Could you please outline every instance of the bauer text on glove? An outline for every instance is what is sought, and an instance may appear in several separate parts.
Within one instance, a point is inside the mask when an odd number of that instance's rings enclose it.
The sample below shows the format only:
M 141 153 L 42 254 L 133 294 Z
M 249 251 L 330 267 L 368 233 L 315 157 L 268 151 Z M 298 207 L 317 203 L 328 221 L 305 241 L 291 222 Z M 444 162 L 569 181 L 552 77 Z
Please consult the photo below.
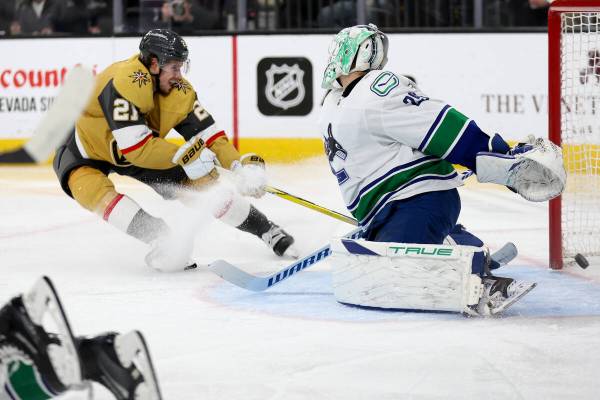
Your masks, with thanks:
M 215 168 L 216 155 L 209 149 L 205 147 L 203 140 L 199 137 L 193 137 L 193 138 L 184 143 L 177 151 L 173 157 L 172 162 L 181 166 L 189 178 L 193 180 L 198 179 L 211 173 Z

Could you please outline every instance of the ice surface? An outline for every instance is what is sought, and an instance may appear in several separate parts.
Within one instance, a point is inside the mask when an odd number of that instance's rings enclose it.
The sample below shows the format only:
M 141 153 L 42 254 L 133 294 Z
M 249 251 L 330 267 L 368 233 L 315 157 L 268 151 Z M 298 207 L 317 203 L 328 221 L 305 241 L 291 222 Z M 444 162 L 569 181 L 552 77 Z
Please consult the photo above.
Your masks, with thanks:
M 165 399 L 481 399 L 597 399 L 600 392 L 600 262 L 594 259 L 586 271 L 573 266 L 561 272 L 547 270 L 547 205 L 525 202 L 509 191 L 469 182 L 461 191 L 463 206 L 461 222 L 496 250 L 507 241 L 515 242 L 521 255 L 497 274 L 537 281 L 540 285 L 500 319 L 466 319 L 455 314 L 384 312 L 347 307 L 334 302 L 327 265 L 324 261 L 264 293 L 251 293 L 230 285 L 203 268 L 179 273 L 158 273 L 143 265 L 147 247 L 122 234 L 84 210 L 60 191 L 50 167 L 1 167 L 0 178 L 0 301 L 28 288 L 42 273 L 51 277 L 58 288 L 76 334 L 93 334 L 109 330 L 141 329 L 149 343 Z M 203 217 L 196 236 L 194 258 L 205 264 L 220 257 L 256 273 L 270 273 L 291 262 L 276 258 L 260 240 Z M 268 194 L 254 204 L 296 237 L 301 251 L 308 252 L 324 244 L 333 235 L 342 235 L 353 227 Z M 333 177 L 324 161 L 313 161 L 291 166 L 269 166 L 270 184 L 336 210 L 345 211 Z M 129 179 L 117 178 L 118 189 L 131 195 L 151 212 L 175 222 L 182 214 L 179 202 L 165 202 L 147 188 Z M 112 398 L 99 386 L 96 392 L 100 399 Z M 198 201 L 198 216 L 205 212 Z M 69 399 L 84 398 L 76 392 Z

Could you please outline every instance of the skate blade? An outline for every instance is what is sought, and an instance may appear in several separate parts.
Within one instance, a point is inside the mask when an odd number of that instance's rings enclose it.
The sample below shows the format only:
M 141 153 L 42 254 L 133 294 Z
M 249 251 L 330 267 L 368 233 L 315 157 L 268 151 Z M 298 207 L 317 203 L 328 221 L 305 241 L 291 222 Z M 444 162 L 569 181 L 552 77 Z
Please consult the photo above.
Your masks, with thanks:
M 500 306 L 490 311 L 490 315 L 494 316 L 500 314 L 506 310 L 514 304 L 528 293 L 538 285 L 534 282 L 529 284 L 523 283 L 523 285 L 530 285 L 522 289 L 522 291 L 515 295 L 510 298 Z
M 52 344 L 47 347 L 48 356 L 58 378 L 64 386 L 77 386 L 82 384 L 82 373 L 78 353 L 74 341 L 74 337 L 64 310 L 57 293 L 51 281 L 48 277 L 44 276 L 38 280 L 30 291 L 23 296 L 23 303 L 31 320 L 36 324 L 43 327 L 48 332 L 56 333 L 60 339 L 61 345 Z
M 137 400 L 162 400 L 157 378 L 151 359 L 149 351 L 142 334 L 137 331 L 132 331 L 126 334 L 116 336 L 114 346 L 119 361 L 125 368 L 129 368 L 133 364 L 143 377 L 144 381 L 136 387 L 134 397 Z

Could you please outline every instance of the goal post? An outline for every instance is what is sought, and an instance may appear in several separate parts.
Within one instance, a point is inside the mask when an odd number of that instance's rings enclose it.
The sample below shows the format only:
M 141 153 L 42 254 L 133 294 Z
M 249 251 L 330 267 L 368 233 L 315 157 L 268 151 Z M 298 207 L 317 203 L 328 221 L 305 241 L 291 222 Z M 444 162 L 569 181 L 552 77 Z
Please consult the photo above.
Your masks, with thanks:
M 559 270 L 579 252 L 587 257 L 600 255 L 600 0 L 555 0 L 550 7 L 548 17 L 548 28 L 549 138 L 562 147 L 567 173 L 567 185 L 563 194 L 549 203 L 549 240 L 550 268 Z

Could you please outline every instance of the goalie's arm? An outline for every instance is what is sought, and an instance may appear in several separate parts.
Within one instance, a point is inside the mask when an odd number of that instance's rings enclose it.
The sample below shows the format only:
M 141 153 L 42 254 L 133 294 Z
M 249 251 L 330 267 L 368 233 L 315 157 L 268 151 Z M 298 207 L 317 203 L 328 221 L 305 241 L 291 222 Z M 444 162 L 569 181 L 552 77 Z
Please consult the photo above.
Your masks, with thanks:
M 407 94 L 405 91 L 392 92 L 380 109 L 367 111 L 367 118 L 373 122 L 378 136 L 384 141 L 397 141 L 423 153 L 441 158 L 455 164 L 460 164 L 476 172 L 477 165 L 476 160 L 478 153 L 483 151 L 504 154 L 510 152 L 510 147 L 499 134 L 491 136 L 486 133 L 472 120 L 450 105 L 438 100 L 430 99 L 417 89 Z
M 458 164 L 466 167 L 477 173 L 477 155 L 481 152 L 489 152 L 499 154 L 507 154 L 511 148 L 499 134 L 489 135 L 479 128 L 476 122 L 449 105 L 445 105 L 438 113 L 418 144 L 417 149 L 425 154 L 439 157 L 454 164 Z

